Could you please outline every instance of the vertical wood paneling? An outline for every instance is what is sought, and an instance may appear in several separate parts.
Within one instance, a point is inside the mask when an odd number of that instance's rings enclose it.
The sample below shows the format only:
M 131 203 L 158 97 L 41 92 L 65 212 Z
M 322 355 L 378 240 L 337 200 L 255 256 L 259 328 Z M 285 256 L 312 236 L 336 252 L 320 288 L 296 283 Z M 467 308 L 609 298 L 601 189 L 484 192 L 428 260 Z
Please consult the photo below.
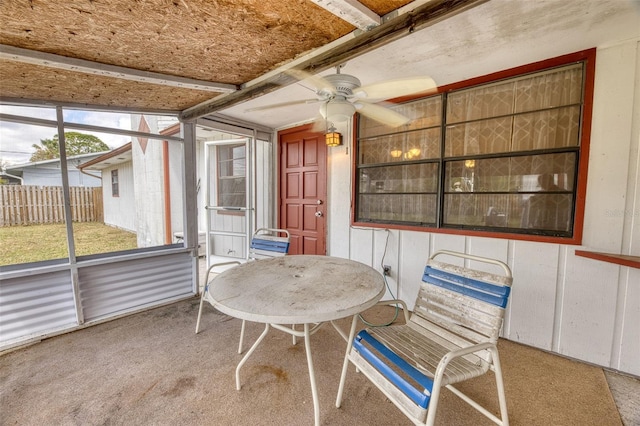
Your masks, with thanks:
M 519 241 L 513 241 L 514 260 L 511 266 L 514 280 L 507 313 L 508 321 L 508 328 L 506 332 L 506 337 L 511 340 L 531 345 L 548 350 L 552 350 L 552 338 L 554 330 L 554 325 L 558 271 L 559 246 L 547 244 Z
M 622 312 L 614 342 L 615 346 L 612 361 L 612 367 L 616 369 L 640 376 L 640 321 L 637 319 L 640 318 L 640 269 L 636 269 L 623 267 L 623 280 L 619 297 L 618 311 Z
M 396 271 L 398 279 L 401 284 L 398 291 L 400 299 L 404 300 L 409 304 L 409 309 L 413 309 L 414 303 L 421 285 L 422 276 L 430 253 L 429 249 L 430 243 L 430 234 L 421 232 L 403 231 L 400 236 L 400 240 L 399 257 L 398 261 L 399 265 Z
M 614 327 L 617 298 L 616 286 L 620 267 L 616 265 L 580 257 L 568 256 L 563 293 L 562 313 L 555 313 L 561 315 L 561 327 L 559 332 L 558 347 L 553 349 L 560 353 L 601 365 L 608 365 L 610 361 Z
M 382 230 L 380 229 L 373 232 L 374 245 L 373 260 L 373 268 L 382 273 L 382 264 L 391 265 L 392 271 L 391 275 L 386 277 L 388 287 L 382 299 L 391 299 L 396 298 L 399 293 L 397 277 L 399 254 L 399 239 L 400 231 L 396 230 Z
M 372 250 L 373 246 L 373 230 L 367 229 L 352 228 L 350 234 L 350 259 L 372 266 L 373 256 Z

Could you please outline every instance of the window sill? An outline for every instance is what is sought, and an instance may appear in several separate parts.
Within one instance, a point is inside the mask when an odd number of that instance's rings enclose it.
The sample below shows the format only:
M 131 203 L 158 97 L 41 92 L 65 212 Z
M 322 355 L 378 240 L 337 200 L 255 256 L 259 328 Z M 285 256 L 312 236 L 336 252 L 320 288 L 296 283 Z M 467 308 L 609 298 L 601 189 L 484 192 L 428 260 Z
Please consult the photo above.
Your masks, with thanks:
M 589 258 L 606 262 L 640 269 L 640 256 L 634 256 L 613 254 L 607 253 L 586 251 L 580 250 L 576 250 L 574 255 Z

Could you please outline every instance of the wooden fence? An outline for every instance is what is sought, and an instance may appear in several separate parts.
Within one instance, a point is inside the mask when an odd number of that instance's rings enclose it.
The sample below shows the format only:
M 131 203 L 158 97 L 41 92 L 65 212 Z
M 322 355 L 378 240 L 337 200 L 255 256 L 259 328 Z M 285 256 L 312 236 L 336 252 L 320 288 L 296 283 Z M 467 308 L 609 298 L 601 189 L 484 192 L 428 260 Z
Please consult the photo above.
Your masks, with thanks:
M 58 186 L 12 185 L 0 185 L 0 226 L 16 226 L 38 224 L 65 223 L 64 210 L 64 203 L 62 187 Z M 72 222 L 103 222 L 104 218 L 103 212 L 102 187 L 70 187 L 70 195 Z

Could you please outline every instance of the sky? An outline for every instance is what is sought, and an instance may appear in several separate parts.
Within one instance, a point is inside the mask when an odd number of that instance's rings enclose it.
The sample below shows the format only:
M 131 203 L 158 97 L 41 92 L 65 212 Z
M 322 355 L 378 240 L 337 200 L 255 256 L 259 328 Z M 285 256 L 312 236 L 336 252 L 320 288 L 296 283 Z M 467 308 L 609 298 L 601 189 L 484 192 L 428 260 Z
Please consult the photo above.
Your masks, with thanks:
M 51 139 L 57 132 L 56 128 L 31 125 L 4 121 L 0 121 L 0 164 L 13 165 L 27 163 L 35 150 L 32 145 L 39 144 L 41 139 Z M 110 113 L 94 111 L 83 111 L 64 109 L 64 121 L 69 122 L 88 124 L 99 126 L 131 130 L 131 119 L 130 114 L 120 113 Z M 38 118 L 56 121 L 56 113 L 55 108 L 46 108 L 0 105 L 0 113 Z M 96 135 L 112 149 L 119 147 L 131 140 L 129 136 L 81 131 L 79 132 Z M 80 131 L 71 129 L 68 131 Z

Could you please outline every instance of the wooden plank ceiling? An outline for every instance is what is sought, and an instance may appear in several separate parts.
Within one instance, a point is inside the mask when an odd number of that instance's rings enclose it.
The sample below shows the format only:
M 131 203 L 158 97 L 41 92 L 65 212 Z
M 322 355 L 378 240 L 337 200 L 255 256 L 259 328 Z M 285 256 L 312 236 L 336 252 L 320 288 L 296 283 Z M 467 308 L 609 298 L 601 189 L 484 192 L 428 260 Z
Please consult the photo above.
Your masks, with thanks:
M 176 112 L 190 110 L 187 118 L 193 118 L 270 91 L 277 85 L 292 83 L 282 74 L 276 73 L 277 78 L 247 87 L 248 83 L 274 70 L 279 70 L 289 62 L 325 45 L 350 34 L 356 42 L 344 49 L 330 49 L 319 60 L 308 60 L 298 67 L 313 71 L 319 71 L 375 46 L 375 40 L 397 34 L 400 29 L 411 30 L 413 25 L 445 17 L 448 13 L 480 3 L 484 0 L 437 0 L 415 2 L 424 13 L 394 20 L 393 11 L 412 2 L 408 0 L 313 0 L 13 0 L 0 2 L 0 82 L 1 101 L 32 101 L 116 108 L 131 110 Z

